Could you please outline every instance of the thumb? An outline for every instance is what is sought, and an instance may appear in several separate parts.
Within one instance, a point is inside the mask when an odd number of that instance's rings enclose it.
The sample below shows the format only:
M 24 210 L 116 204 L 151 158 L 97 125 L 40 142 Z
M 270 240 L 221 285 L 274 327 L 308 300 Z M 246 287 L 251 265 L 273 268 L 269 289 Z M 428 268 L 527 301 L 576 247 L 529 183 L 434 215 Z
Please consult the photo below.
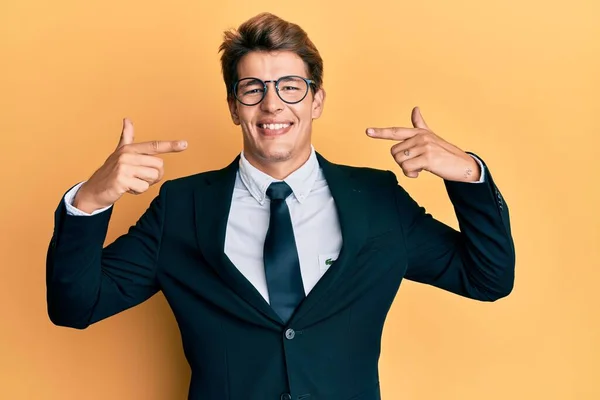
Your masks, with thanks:
M 425 122 L 420 112 L 420 111 L 419 107 L 414 107 L 412 111 L 411 118 L 412 123 L 415 128 L 418 128 L 425 129 L 429 130 L 429 128 Z
M 132 144 L 134 141 L 134 130 L 132 122 L 127 118 L 123 118 L 123 126 L 121 135 L 119 143 L 117 147 L 118 148 L 128 144 Z

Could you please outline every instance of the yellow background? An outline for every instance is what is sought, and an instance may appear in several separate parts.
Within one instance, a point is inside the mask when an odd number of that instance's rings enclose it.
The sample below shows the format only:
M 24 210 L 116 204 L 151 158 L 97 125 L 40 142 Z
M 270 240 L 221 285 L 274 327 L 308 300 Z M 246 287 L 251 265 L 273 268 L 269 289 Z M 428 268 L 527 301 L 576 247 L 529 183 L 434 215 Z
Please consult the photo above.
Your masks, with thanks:
M 270 11 L 304 26 L 324 56 L 327 97 L 324 116 L 315 125 L 314 146 L 332 161 L 395 170 L 410 193 L 438 218 L 456 227 L 454 214 L 440 179 L 426 174 L 413 181 L 404 177 L 388 153 L 392 142 L 369 139 L 363 133 L 367 126 L 410 125 L 410 109 L 417 104 L 431 129 L 459 147 L 479 154 L 488 164 L 509 205 L 517 253 L 516 285 L 512 296 L 492 304 L 474 302 L 425 286 L 404 281 L 386 324 L 380 368 L 383 399 L 600 399 L 600 336 L 598 282 L 600 278 L 598 160 L 600 104 L 600 3 L 594 0 L 546 1 L 537 0 L 369 1 L 352 6 L 347 2 L 218 1 L 178 0 L 160 2 L 3 0 L 0 5 L 0 113 L 2 193 L 0 200 L 0 398 L 10 400 L 185 399 L 189 377 L 176 324 L 162 295 L 84 331 L 54 327 L 47 318 L 45 306 L 45 252 L 53 228 L 53 213 L 64 192 L 98 168 L 118 142 L 122 117 L 129 116 L 136 126 L 137 140 L 188 139 L 188 151 L 166 156 L 166 180 L 226 165 L 241 148 L 240 132 L 229 120 L 217 51 L 223 31 L 262 11 Z M 111 241 L 137 219 L 159 189 L 156 185 L 145 196 L 125 196 L 116 207 L 107 240 Z

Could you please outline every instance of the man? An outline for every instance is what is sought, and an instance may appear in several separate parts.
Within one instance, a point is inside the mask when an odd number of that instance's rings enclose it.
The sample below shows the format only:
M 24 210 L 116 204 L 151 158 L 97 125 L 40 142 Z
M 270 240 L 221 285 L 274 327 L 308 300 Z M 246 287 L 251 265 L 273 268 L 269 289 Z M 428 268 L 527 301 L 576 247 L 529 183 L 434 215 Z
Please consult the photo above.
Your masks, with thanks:
M 460 233 L 429 216 L 403 189 L 392 172 L 332 164 L 311 146 L 312 121 L 322 114 L 326 95 L 322 85 L 323 63 L 317 50 L 301 28 L 270 14 L 260 14 L 224 36 L 221 59 L 232 121 L 241 127 L 244 151 L 225 168 L 165 182 L 145 213 L 128 232 L 103 249 L 113 204 L 125 193 L 141 194 L 163 177 L 162 153 L 184 151 L 186 142 L 166 141 L 135 143 L 132 123 L 126 118 L 118 147 L 88 180 L 69 189 L 56 211 L 55 229 L 47 257 L 48 313 L 54 324 L 81 329 L 138 304 L 162 290 L 176 317 L 192 371 L 189 399 L 323 400 L 380 400 L 378 369 L 381 335 L 386 316 L 403 278 L 424 283 L 474 299 L 491 302 L 509 294 L 513 286 L 515 257 L 507 207 L 484 162 L 443 140 L 428 128 L 417 108 L 412 111 L 413 128 L 369 128 L 366 133 L 374 138 L 395 140 L 391 152 L 405 175 L 414 178 L 425 170 L 442 178 L 458 217 Z

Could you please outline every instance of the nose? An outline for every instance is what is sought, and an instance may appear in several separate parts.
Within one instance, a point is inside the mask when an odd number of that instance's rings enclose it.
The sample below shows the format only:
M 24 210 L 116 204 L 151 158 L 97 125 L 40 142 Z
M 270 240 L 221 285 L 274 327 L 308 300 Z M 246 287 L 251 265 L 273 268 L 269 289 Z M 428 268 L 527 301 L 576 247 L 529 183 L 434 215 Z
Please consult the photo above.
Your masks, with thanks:
M 283 109 L 283 101 L 279 97 L 276 92 L 275 83 L 273 82 L 267 82 L 267 89 L 265 95 L 265 97 L 261 103 L 261 108 L 266 112 L 273 113 L 277 113 Z

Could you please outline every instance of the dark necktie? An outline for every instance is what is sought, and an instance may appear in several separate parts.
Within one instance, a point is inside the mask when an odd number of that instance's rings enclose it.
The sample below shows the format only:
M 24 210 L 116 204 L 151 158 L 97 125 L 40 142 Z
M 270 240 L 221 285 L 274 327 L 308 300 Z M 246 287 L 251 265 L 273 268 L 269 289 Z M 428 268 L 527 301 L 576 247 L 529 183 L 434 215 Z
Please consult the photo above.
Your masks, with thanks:
M 305 296 L 296 245 L 289 210 L 285 200 L 292 192 L 291 188 L 284 182 L 273 182 L 267 190 L 266 194 L 271 199 L 270 208 L 270 220 L 264 247 L 264 262 L 265 272 L 271 306 L 285 324 Z

